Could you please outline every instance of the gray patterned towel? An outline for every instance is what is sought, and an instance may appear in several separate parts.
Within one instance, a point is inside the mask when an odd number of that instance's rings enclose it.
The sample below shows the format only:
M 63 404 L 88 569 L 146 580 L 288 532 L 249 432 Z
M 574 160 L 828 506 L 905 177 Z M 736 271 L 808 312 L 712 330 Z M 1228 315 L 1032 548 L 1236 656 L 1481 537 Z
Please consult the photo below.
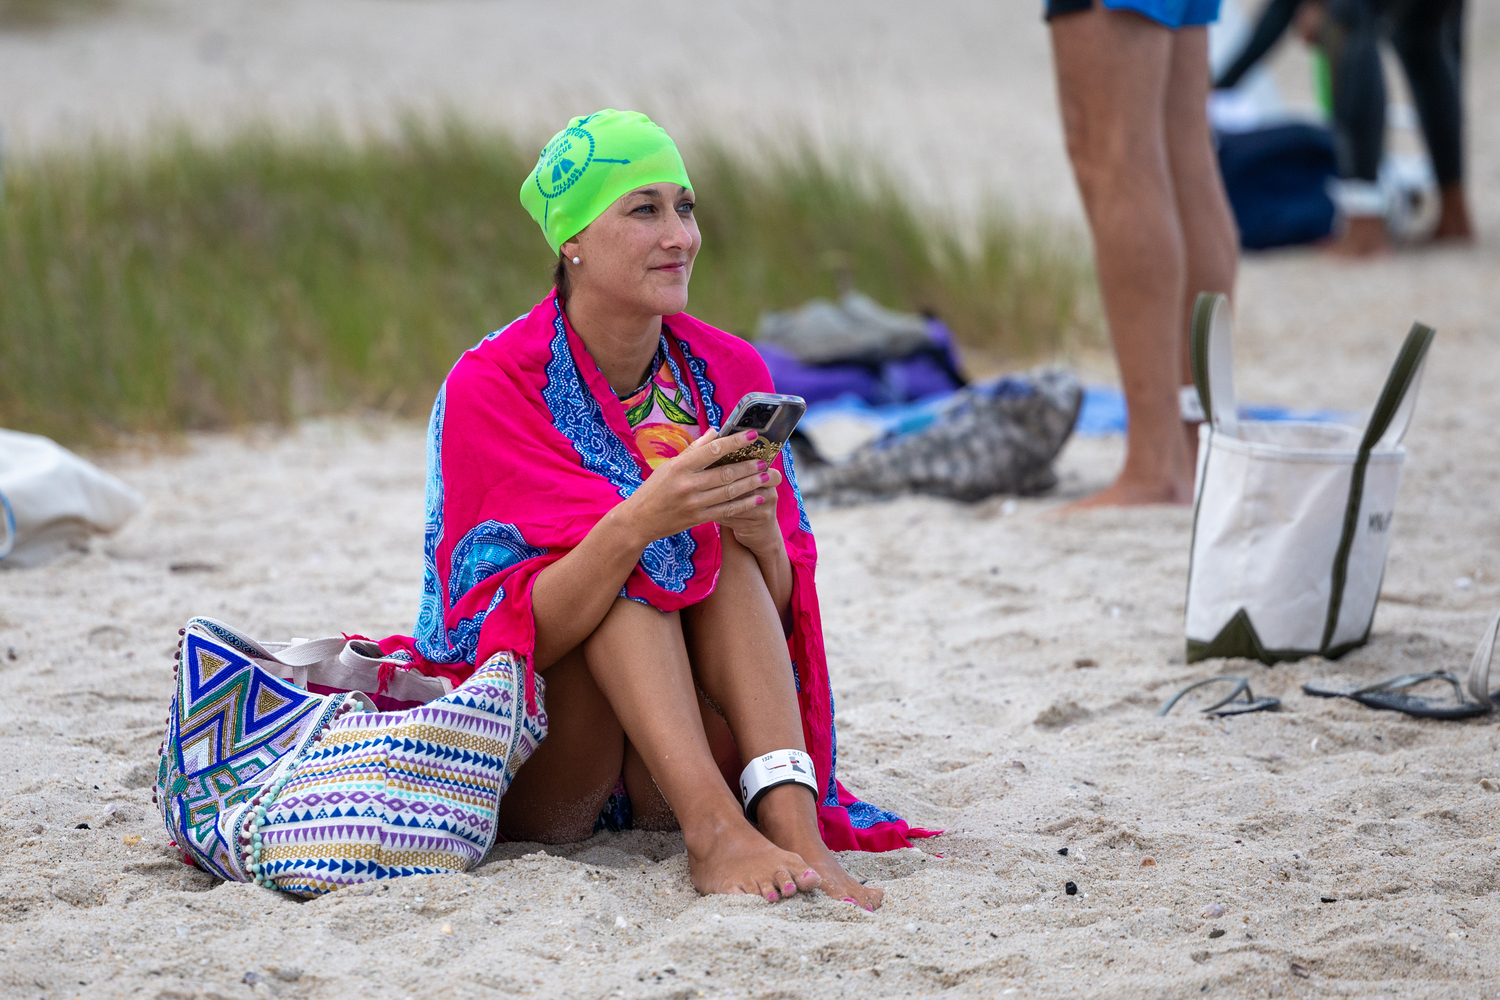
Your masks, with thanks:
M 1040 367 L 1024 373 L 978 383 L 954 393 L 925 428 L 909 433 L 890 435 L 859 447 L 844 463 L 809 467 L 802 475 L 802 492 L 808 497 L 854 498 L 915 492 L 971 501 L 1002 493 L 1036 495 L 1057 485 L 1051 463 L 1073 430 L 1083 401 L 1083 387 L 1074 375 L 1057 367 Z

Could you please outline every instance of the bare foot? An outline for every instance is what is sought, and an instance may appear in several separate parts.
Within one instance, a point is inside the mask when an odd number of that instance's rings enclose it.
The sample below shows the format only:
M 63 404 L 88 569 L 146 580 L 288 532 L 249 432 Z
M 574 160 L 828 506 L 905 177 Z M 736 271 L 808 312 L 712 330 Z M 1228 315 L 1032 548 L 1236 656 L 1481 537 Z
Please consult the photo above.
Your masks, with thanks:
M 1433 243 L 1472 243 L 1476 241 L 1469 215 L 1462 185 L 1457 183 L 1442 186 L 1440 190 L 1440 212 L 1438 221 L 1429 239 Z
M 756 894 L 770 902 L 818 887 L 822 878 L 801 857 L 770 842 L 740 816 L 720 824 L 717 830 L 684 838 L 687 842 L 691 881 L 696 889 L 702 894 Z
M 1084 510 L 1105 507 L 1135 506 L 1165 504 L 1172 505 L 1186 505 L 1192 502 L 1193 486 L 1191 480 L 1158 480 L 1128 479 L 1123 476 L 1104 490 L 1066 505 L 1053 512 L 1061 516 Z
M 1350 216 L 1346 221 L 1344 230 L 1336 239 L 1325 245 L 1325 251 L 1328 255 L 1348 259 L 1359 259 L 1382 256 L 1392 253 L 1393 248 L 1384 219 L 1378 216 Z
M 884 889 L 863 884 L 844 870 L 833 853 L 823 842 L 817 826 L 815 802 L 801 786 L 789 785 L 774 789 L 760 802 L 756 815 L 762 832 L 780 847 L 793 851 L 806 860 L 811 869 L 820 879 L 818 887 L 831 898 L 859 906 L 871 912 L 882 904 Z

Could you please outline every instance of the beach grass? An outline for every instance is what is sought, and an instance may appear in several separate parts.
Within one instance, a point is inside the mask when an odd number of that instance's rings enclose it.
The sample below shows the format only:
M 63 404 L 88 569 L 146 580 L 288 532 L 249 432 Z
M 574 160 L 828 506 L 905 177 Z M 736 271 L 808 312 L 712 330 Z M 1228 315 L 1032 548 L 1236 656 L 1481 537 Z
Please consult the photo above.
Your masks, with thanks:
M 66 22 L 106 13 L 118 5 L 117 0 L 0 0 L 0 29 L 18 30 L 45 28 Z
M 406 415 L 424 414 L 441 379 L 462 351 L 533 304 L 548 290 L 554 259 L 515 196 L 539 145 L 451 121 L 352 142 L 332 130 L 291 135 L 261 126 L 210 143 L 180 131 L 135 149 L 112 145 L 39 154 L 8 162 L 0 214 L 0 425 L 80 443 L 370 408 Z M 749 335 L 760 313 L 833 293 L 841 277 L 893 308 L 933 311 L 949 322 L 963 343 L 1018 360 L 1050 351 L 1076 332 L 1092 281 L 1078 245 L 995 212 L 961 223 L 922 209 L 892 181 L 803 150 L 750 163 L 710 144 L 687 150 L 705 244 L 693 274 L 690 310 L 707 321 Z

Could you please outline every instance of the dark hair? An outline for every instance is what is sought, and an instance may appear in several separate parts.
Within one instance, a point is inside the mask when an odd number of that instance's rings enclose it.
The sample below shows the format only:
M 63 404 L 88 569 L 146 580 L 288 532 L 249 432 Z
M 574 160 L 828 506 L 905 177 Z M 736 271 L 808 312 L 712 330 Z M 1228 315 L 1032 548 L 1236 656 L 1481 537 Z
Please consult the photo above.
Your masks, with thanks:
M 554 268 L 553 279 L 559 298 L 566 301 L 570 291 L 570 280 L 566 268 L 567 261 L 565 255 L 559 254 L 558 260 Z

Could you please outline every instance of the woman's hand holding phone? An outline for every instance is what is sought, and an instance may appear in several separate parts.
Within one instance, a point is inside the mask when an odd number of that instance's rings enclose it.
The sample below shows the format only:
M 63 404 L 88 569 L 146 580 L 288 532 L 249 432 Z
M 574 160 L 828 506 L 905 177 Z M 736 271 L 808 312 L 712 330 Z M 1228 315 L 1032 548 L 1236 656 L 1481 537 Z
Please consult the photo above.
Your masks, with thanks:
M 776 519 L 776 489 L 783 477 L 763 460 L 750 460 L 709 469 L 710 465 L 755 441 L 759 433 L 753 430 L 722 437 L 710 429 L 693 442 L 683 452 L 656 468 L 637 491 L 617 508 L 642 549 L 651 542 L 712 521 L 730 528 L 740 542 L 758 554 L 777 550 L 782 542 Z

